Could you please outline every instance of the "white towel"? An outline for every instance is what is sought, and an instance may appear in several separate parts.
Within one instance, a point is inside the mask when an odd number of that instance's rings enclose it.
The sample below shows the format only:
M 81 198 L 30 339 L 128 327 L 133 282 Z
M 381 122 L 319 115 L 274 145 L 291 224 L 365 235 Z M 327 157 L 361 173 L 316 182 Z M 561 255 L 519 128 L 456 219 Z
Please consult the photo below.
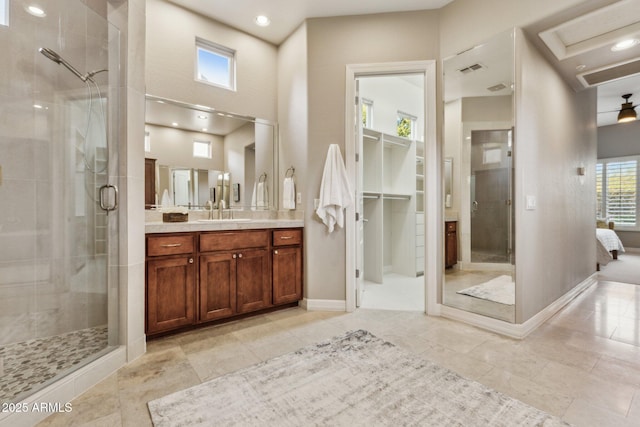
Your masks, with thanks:
M 340 227 L 344 227 L 344 209 L 348 207 L 353 203 L 353 199 L 343 159 L 338 144 L 330 144 L 324 168 L 319 197 L 319 206 L 316 210 L 316 213 L 327 227 L 329 232 L 332 232 L 336 224 Z
M 258 208 L 264 208 L 267 206 L 266 203 L 268 200 L 268 195 L 266 183 L 262 182 L 258 182 L 256 192 L 257 190 L 256 200 L 256 204 Z
M 173 206 L 173 202 L 170 197 L 167 189 L 164 189 L 162 196 L 161 202 L 161 206 L 164 207 L 168 207 Z
M 295 184 L 292 177 L 285 177 L 283 184 L 283 209 L 296 209 L 295 198 Z

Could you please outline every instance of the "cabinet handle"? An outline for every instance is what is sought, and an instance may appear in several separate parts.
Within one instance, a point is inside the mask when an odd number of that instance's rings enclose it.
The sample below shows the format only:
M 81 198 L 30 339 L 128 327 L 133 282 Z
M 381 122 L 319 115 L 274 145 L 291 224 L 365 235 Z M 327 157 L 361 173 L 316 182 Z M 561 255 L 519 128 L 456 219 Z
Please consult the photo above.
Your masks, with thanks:
M 278 254 L 278 250 L 275 250 L 274 253 L 275 254 L 277 255 Z
M 193 258 L 189 258 L 189 263 L 192 264 L 193 264 L 194 260 Z
M 294 237 L 292 236 L 281 236 L 280 239 L 282 240 L 286 240 L 291 239 Z
M 183 245 L 180 243 L 175 243 L 173 244 L 162 244 L 161 247 L 170 248 L 179 247 Z

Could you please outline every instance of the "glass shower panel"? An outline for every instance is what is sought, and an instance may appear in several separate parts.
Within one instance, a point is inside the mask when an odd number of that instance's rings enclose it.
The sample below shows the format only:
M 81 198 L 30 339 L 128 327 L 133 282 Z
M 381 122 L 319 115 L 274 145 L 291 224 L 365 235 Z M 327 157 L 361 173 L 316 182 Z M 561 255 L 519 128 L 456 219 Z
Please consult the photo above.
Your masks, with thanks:
M 483 130 L 471 132 L 471 186 L 470 190 L 471 198 L 471 261 L 477 263 L 509 263 L 511 251 L 510 236 L 511 195 L 511 165 L 510 130 Z
M 119 31 L 79 0 L 60 0 L 43 3 L 43 16 L 27 14 L 27 2 L 15 1 L 10 2 L 10 25 L 0 31 L 0 42 L 4 55 L 0 71 L 0 223 L 0 400 L 5 402 L 21 400 L 111 350 L 118 343 L 117 306 L 109 307 L 109 301 L 117 302 L 117 245 L 117 215 L 110 209 L 115 208 L 117 169 L 117 132 L 119 73 Z

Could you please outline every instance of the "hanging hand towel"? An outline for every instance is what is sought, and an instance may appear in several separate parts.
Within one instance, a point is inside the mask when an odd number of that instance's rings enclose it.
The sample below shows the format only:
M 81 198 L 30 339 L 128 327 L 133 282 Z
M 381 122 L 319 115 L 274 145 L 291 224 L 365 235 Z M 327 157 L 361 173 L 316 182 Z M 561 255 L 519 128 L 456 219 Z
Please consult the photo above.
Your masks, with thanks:
M 292 177 L 285 177 L 283 184 L 283 209 L 296 209 L 295 200 L 295 185 Z
M 316 211 L 316 213 L 327 227 L 329 232 L 332 232 L 336 224 L 340 227 L 344 227 L 344 209 L 350 206 L 354 202 L 340 149 L 337 144 L 330 144 L 324 168 L 319 197 L 319 206 Z
M 268 190 L 266 182 L 258 182 L 256 192 L 257 190 L 257 194 L 256 203 L 258 209 L 263 209 L 267 207 L 268 205 Z

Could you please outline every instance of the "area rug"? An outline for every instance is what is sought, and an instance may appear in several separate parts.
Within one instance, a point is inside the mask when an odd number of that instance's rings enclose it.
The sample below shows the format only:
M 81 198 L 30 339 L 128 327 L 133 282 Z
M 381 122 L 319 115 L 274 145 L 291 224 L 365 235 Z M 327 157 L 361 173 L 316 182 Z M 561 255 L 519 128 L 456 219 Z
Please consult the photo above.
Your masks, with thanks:
M 605 266 L 601 266 L 601 269 L 598 274 L 598 279 L 602 281 L 609 281 L 640 285 L 640 253 L 626 253 L 624 254 L 619 254 L 617 260 L 612 260 Z
M 472 296 L 477 298 L 496 302 L 501 304 L 510 305 L 515 305 L 515 284 L 512 280 L 511 276 L 507 275 L 502 275 L 483 283 L 458 291 L 456 293 Z
M 557 418 L 421 358 L 411 355 L 363 330 L 358 330 L 296 351 L 147 403 L 155 427 L 178 426 L 303 426 L 309 425 L 356 426 L 418 425 L 425 426 L 561 426 L 569 425 Z

